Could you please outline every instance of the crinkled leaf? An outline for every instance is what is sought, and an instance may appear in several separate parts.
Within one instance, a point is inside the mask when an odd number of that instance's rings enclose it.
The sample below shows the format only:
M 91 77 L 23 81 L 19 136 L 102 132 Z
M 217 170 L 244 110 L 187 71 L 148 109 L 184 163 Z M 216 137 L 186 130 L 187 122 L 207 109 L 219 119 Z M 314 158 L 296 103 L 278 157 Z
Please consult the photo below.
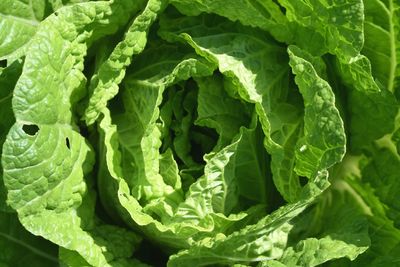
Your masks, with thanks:
M 346 139 L 343 122 L 335 105 L 335 97 L 329 83 L 319 77 L 313 66 L 307 59 L 310 55 L 296 47 L 292 46 L 288 49 L 290 58 L 290 62 L 293 72 L 296 76 L 295 80 L 303 96 L 305 108 L 304 121 L 304 136 L 297 141 L 296 160 L 296 165 L 295 170 L 300 175 L 312 178 L 316 173 L 329 168 L 343 158 L 345 151 Z
M 137 16 L 125 34 L 124 38 L 125 39 L 118 43 L 107 60 L 103 62 L 98 71 L 92 78 L 89 90 L 93 91 L 89 101 L 89 105 L 85 112 L 85 118 L 88 125 L 92 124 L 98 117 L 101 111 L 107 104 L 108 100 L 112 99 L 118 92 L 118 87 L 125 75 L 126 68 L 130 65 L 132 56 L 142 52 L 147 42 L 147 34 L 150 27 L 157 18 L 158 13 L 162 12 L 167 5 L 167 1 L 163 0 L 150 0 L 142 13 Z M 138 9 L 141 5 L 141 1 L 135 1 L 135 9 L 131 7 L 132 10 Z
M 197 0 L 193 1 L 187 0 L 172 0 L 171 3 L 175 6 L 184 14 L 191 16 L 198 15 L 203 12 L 208 13 L 214 13 L 227 18 L 233 21 L 239 21 L 244 25 L 246 25 L 260 28 L 270 32 L 280 41 L 286 40 L 290 34 L 287 26 L 286 25 L 286 18 L 280 9 L 279 5 L 272 1 L 264 1 L 258 0 L 252 1 L 240 0 L 233 3 L 231 1 L 223 0 L 213 1 L 215 0 Z
M 354 191 L 347 191 L 348 187 L 344 182 L 339 182 L 343 184 L 334 185 L 335 189 L 329 190 L 322 195 L 316 204 L 302 215 L 300 215 L 300 220 L 296 222 L 291 239 L 294 244 L 286 249 L 279 261 L 283 266 L 318 266 L 326 262 L 345 257 L 353 260 L 360 254 L 365 252 L 370 245 L 370 241 L 368 233 L 368 221 L 364 214 L 363 207 L 359 205 L 357 198 L 353 194 Z M 261 266 L 279 266 L 278 262 L 266 262 Z M 306 237 L 310 234 L 315 237 Z
M 8 202 L 17 212 L 22 225 L 29 231 L 36 235 L 42 236 L 60 246 L 76 251 L 89 263 L 94 266 L 109 266 L 108 262 L 115 258 L 107 249 L 103 251 L 91 233 L 85 230 L 94 227 L 91 216 L 92 195 L 88 194 L 84 176 L 90 170 L 93 159 L 89 147 L 84 139 L 73 127 L 73 116 L 70 109 L 81 93 L 80 89 L 85 80 L 82 71 L 86 46 L 85 42 L 113 32 L 119 24 L 126 22 L 129 11 L 122 3 L 94 2 L 81 5 L 75 5 L 65 8 L 54 14 L 41 24 L 29 47 L 22 74 L 15 88 L 13 98 L 13 106 L 16 122 L 11 128 L 3 148 L 2 162 L 4 169 L 4 181 L 8 190 Z M 98 28 L 90 34 L 86 29 Z
M 160 142 L 144 134 L 147 128 L 160 137 L 160 131 L 156 121 L 159 113 L 158 109 L 160 104 L 164 88 L 180 80 L 184 80 L 192 76 L 197 77 L 211 74 L 213 69 L 212 65 L 194 56 L 190 57 L 182 57 L 184 50 L 169 46 L 164 46 L 148 50 L 148 54 L 141 54 L 132 68 L 136 69 L 127 80 L 124 91 L 127 101 L 136 101 L 135 105 L 127 104 L 124 109 L 144 109 L 134 113 L 136 117 L 129 116 L 131 120 L 134 119 L 141 124 L 126 124 L 130 127 L 123 131 L 127 117 L 123 120 L 124 116 L 133 113 L 121 113 L 115 117 L 117 128 L 111 124 L 110 118 L 106 109 L 100 126 L 104 134 L 106 150 L 105 152 L 106 160 L 104 167 L 107 167 L 115 181 L 119 183 L 119 203 L 113 203 L 124 207 L 119 211 L 122 218 L 132 225 L 132 221 L 141 226 L 145 234 L 153 240 L 171 247 L 187 247 L 195 235 L 213 231 L 215 225 L 211 222 L 205 228 L 191 223 L 183 223 L 175 224 L 171 222 L 165 226 L 162 221 L 167 222 L 173 217 L 174 200 L 181 201 L 182 196 L 177 195 L 178 191 L 174 192 L 173 188 L 166 183 L 169 179 L 164 180 L 159 169 L 161 157 L 158 150 Z M 146 157 L 154 155 L 145 163 L 147 170 L 141 165 L 136 162 L 133 168 L 140 172 L 142 176 L 135 176 L 140 179 L 135 185 L 143 188 L 151 182 L 158 183 L 144 188 L 151 190 L 159 190 L 168 189 L 165 195 L 152 195 L 153 197 L 144 210 L 137 200 L 129 194 L 128 185 L 132 178 L 131 173 L 125 172 L 129 166 L 129 161 L 121 164 L 120 156 L 130 153 L 129 149 L 136 149 L 132 142 L 138 142 L 138 145 L 145 144 L 146 140 L 159 142 L 157 148 L 143 147 L 143 149 L 153 149 L 153 153 L 147 153 Z M 106 183 L 110 181 L 107 175 L 107 171 L 103 168 L 100 179 Z M 161 59 L 156 51 L 167 50 L 171 53 L 160 53 L 165 57 Z M 131 158 L 125 156 L 124 160 L 138 158 L 141 154 L 132 154 Z M 155 212 L 161 221 L 158 221 L 149 215 Z M 112 192 L 104 192 L 103 196 L 112 194 Z M 150 177 L 150 172 L 158 176 Z M 213 219 L 207 216 L 207 220 Z M 148 73 L 141 70 L 148 70 Z M 144 60 L 140 60 L 142 55 Z M 154 64 L 154 68 L 149 68 Z M 157 169 L 152 169 L 155 165 Z M 126 140 L 132 143 L 124 142 Z
M 341 88 L 348 90 L 348 109 L 352 117 L 350 124 L 350 136 L 349 140 L 351 148 L 356 151 L 361 149 L 363 146 L 367 146 L 373 141 L 392 131 L 394 126 L 394 119 L 398 110 L 397 102 L 393 94 L 385 88 L 380 88 L 373 79 L 371 72 L 371 65 L 367 57 L 361 55 L 355 60 L 348 64 L 342 62 L 338 60 L 337 63 L 338 74 L 342 77 L 343 81 L 347 88 Z
M 290 24 L 291 31 L 293 32 L 293 38 L 290 42 L 315 55 L 321 55 L 328 52 L 336 55 L 346 61 L 358 55 L 362 48 L 364 43 L 363 29 L 364 13 L 363 0 L 349 0 L 345 1 L 337 0 L 329 1 L 313 0 L 309 1 L 303 0 L 297 1 L 277 0 L 286 10 L 286 16 Z
M 304 189 L 302 193 L 303 199 L 293 204 L 288 204 L 282 207 L 258 221 L 256 224 L 249 225 L 227 236 L 222 234 L 212 238 L 206 238 L 199 242 L 193 245 L 188 250 L 182 250 L 177 254 L 171 256 L 168 265 L 172 267 L 179 266 L 198 265 L 229 264 L 253 262 L 263 261 L 275 259 L 279 259 L 282 255 L 286 246 L 289 233 L 293 226 L 290 221 L 297 216 L 328 186 L 326 173 L 316 178 L 317 184 L 309 183 Z
M 298 106 L 299 102 L 296 93 L 289 93 L 287 57 L 283 48 L 259 31 L 241 26 L 219 18 L 210 16 L 203 16 L 196 18 L 165 19 L 160 32 L 161 36 L 171 41 L 176 39 L 187 42 L 195 48 L 196 52 L 213 62 L 217 62 L 220 70 L 227 78 L 227 90 L 232 95 L 237 95 L 244 100 L 251 103 L 255 103 L 255 108 L 266 136 L 266 146 L 268 151 L 272 156 L 272 169 L 274 181 L 278 189 L 285 198 L 293 200 L 298 196 L 300 189 L 299 179 L 293 170 L 293 152 L 296 138 L 299 133 L 300 119 Z
M 7 59 L 13 60 L 24 54 L 23 49 L 27 45 L 38 29 L 39 23 L 44 18 L 45 4 L 45 0 L 32 0 L 28 2 L 24 1 L 6 0 L 0 2 L 0 28 L 2 29 L 0 35 L 0 60 Z

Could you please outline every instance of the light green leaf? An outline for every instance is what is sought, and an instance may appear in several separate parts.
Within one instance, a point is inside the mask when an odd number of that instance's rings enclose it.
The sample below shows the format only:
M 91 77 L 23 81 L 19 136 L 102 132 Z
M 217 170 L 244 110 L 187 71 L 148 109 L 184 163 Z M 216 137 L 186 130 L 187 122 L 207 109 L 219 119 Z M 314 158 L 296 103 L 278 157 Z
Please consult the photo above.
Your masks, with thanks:
M 254 1 L 238 0 L 233 3 L 231 1 L 223 0 L 213 1 L 215 0 L 197 0 L 193 1 L 189 0 L 171 0 L 171 3 L 182 13 L 186 15 L 193 16 L 198 15 L 203 12 L 208 13 L 213 13 L 227 18 L 233 21 L 239 21 L 244 25 L 258 27 L 271 33 L 280 41 L 285 41 L 290 33 L 288 27 L 285 25 L 287 21 L 278 4 L 272 1 L 266 1 L 256 0 Z
M 138 57 L 135 67 L 138 71 L 133 70 L 132 75 L 127 78 L 124 84 L 126 89 L 122 91 L 125 112 L 113 117 L 118 127 L 119 134 L 119 138 L 123 155 L 125 156 L 122 162 L 122 169 L 126 180 L 132 188 L 132 193 L 138 200 L 142 199 L 144 202 L 161 197 L 171 195 L 174 191 L 170 186 L 166 185 L 159 173 L 159 164 L 161 141 L 161 133 L 160 126 L 157 122 L 159 115 L 159 107 L 162 101 L 163 93 L 166 88 L 179 81 L 188 79 L 191 75 L 196 76 L 206 75 L 211 73 L 212 69 L 208 63 L 189 57 L 185 58 L 185 55 L 175 47 L 167 46 L 160 46 L 153 50 L 149 49 Z M 164 62 L 160 57 L 155 58 L 154 55 L 165 54 Z M 165 74 L 162 77 L 162 72 L 157 71 L 162 69 Z M 166 50 L 171 53 L 159 53 Z M 157 64 L 155 68 L 151 68 L 152 64 Z M 142 71 L 147 69 L 151 72 L 148 73 Z M 153 54 L 153 58 L 147 56 Z M 143 67 L 144 63 L 148 67 Z
M 146 157 L 152 156 L 150 161 L 141 161 L 143 165 L 138 165 L 140 154 L 132 154 L 132 149 L 138 150 L 138 146 L 151 142 L 158 141 L 148 135 L 144 135 L 146 128 L 152 130 L 147 133 L 156 133 L 159 139 L 161 134 L 159 126 L 156 120 L 160 114 L 158 110 L 162 97 L 162 93 L 165 88 L 181 80 L 185 80 L 192 76 L 199 77 L 206 75 L 211 75 L 214 67 L 207 62 L 193 55 L 186 55 L 185 48 L 163 45 L 146 51 L 138 56 L 131 75 L 126 79 L 125 88 L 121 93 L 126 94 L 125 101 L 136 101 L 135 106 L 130 103 L 124 107 L 141 112 L 130 113 L 116 112 L 113 118 L 117 125 L 112 124 L 108 109 L 103 110 L 103 117 L 100 124 L 100 128 L 104 139 L 104 149 L 102 153 L 105 158 L 99 176 L 102 190 L 101 195 L 109 210 L 116 209 L 123 220 L 133 227 L 139 225 L 146 236 L 160 244 L 176 248 L 188 247 L 196 235 L 213 232 L 214 225 L 209 225 L 205 228 L 191 223 L 163 224 L 174 216 L 173 207 L 178 204 L 176 200 L 181 201 L 182 196 L 177 187 L 173 188 L 170 182 L 170 177 L 162 177 L 159 173 L 166 173 L 161 168 L 164 157 L 160 155 L 158 148 L 143 147 L 146 151 L 152 148 L 151 154 L 147 153 Z M 142 206 L 136 198 L 132 196 L 129 187 L 132 178 L 139 179 L 135 186 L 143 188 L 143 194 L 148 204 Z M 133 170 L 141 172 L 142 176 L 134 178 L 129 170 Z M 125 122 L 133 119 L 141 123 L 129 124 Z M 157 190 L 162 193 L 157 196 L 151 191 L 144 190 Z M 160 221 L 152 217 L 153 213 L 162 220 Z M 149 177 L 150 172 L 158 176 Z M 125 163 L 120 162 L 123 154 Z M 136 157 L 135 166 L 131 164 Z M 157 51 L 163 51 L 168 53 L 161 53 Z M 117 195 L 119 200 L 114 200 Z M 148 186 L 153 182 L 153 186 Z M 145 189 L 143 185 L 148 185 Z M 152 169 L 155 165 L 156 169 Z
M 284 266 L 292 267 L 301 266 L 318 266 L 326 262 L 345 257 L 353 261 L 359 255 L 367 250 L 370 244 L 368 232 L 368 221 L 364 213 L 363 207 L 360 205 L 356 195 L 345 182 L 341 181 L 333 185 L 334 189 L 330 189 L 320 196 L 314 206 L 301 215 L 298 221 L 296 222 L 290 238 L 293 245 L 287 248 L 279 260 Z M 266 262 L 261 266 L 276 266 L 275 262 L 272 263 Z
M 180 204 L 173 219 L 180 222 L 189 221 L 198 224 L 202 222 L 204 218 L 214 213 L 219 213 L 227 215 L 231 214 L 232 210 L 239 204 L 239 195 L 243 194 L 250 199 L 257 203 L 267 204 L 267 173 L 265 164 L 262 152 L 257 151 L 255 135 L 256 137 L 257 129 L 250 129 L 242 128 L 239 135 L 235 137 L 232 143 L 219 151 L 211 153 L 205 156 L 206 163 L 204 173 L 204 175 L 191 185 L 184 202 Z M 256 167 L 254 172 L 248 172 L 248 166 Z M 247 192 L 245 188 L 241 189 L 239 185 L 249 188 Z M 239 218 L 245 214 L 238 214 Z M 250 190 L 253 194 L 248 194 Z
M 41 236 L 64 248 L 77 251 L 87 262 L 94 266 L 110 266 L 107 262 L 115 257 L 107 251 L 103 251 L 91 234 L 86 230 L 94 227 L 92 210 L 93 196 L 88 194 L 84 176 L 91 168 L 93 157 L 85 140 L 75 129 L 71 107 L 79 98 L 85 79 L 82 72 L 83 66 L 83 59 L 86 49 L 85 41 L 90 41 L 115 31 L 117 26 L 126 22 L 129 9 L 124 9 L 122 3 L 93 2 L 85 4 L 69 6 L 60 10 L 41 23 L 35 36 L 32 40 L 26 58 L 22 74 L 14 90 L 13 105 L 16 122 L 11 128 L 3 148 L 2 162 L 4 169 L 4 181 L 8 190 L 8 202 L 17 212 L 22 225 L 33 234 Z M 89 33 L 86 28 L 97 28 Z
M 299 175 L 311 178 L 315 176 L 320 170 L 325 170 L 332 166 L 343 158 L 345 151 L 346 139 L 343 122 L 335 105 L 335 97 L 329 83 L 319 77 L 312 64 L 307 59 L 312 57 L 305 52 L 294 46 L 289 46 L 288 51 L 290 58 L 290 62 L 293 72 L 296 76 L 295 80 L 299 88 L 304 100 L 305 109 L 304 120 L 304 136 L 297 141 L 296 160 L 296 165 L 295 170 Z
M 18 58 L 25 53 L 22 51 L 36 32 L 40 21 L 43 20 L 45 8 L 45 0 L 31 0 L 27 1 L 5 0 L 0 2 L 0 28 L 2 29 L 0 33 L 0 60 L 7 59 L 13 60 Z
M 337 0 L 328 1 L 314 0 L 307 1 L 307 0 L 294 1 L 284 0 L 277 0 L 286 10 L 286 16 L 290 24 L 291 31 L 293 32 L 293 39 L 288 43 L 294 44 L 315 55 L 321 55 L 328 52 L 336 55 L 345 61 L 349 61 L 352 58 L 358 56 L 364 44 L 363 28 L 364 16 L 364 8 L 362 0 L 349 0 L 345 1 Z
M 364 43 L 363 34 L 364 8 L 362 0 L 349 0 L 344 2 L 339 0 L 329 1 L 313 0 L 309 1 L 303 0 L 298 1 L 278 0 L 279 5 L 273 1 L 263 1 L 259 0 L 251 1 L 235 1 L 234 5 L 230 1 L 217 0 L 219 1 L 203 0 L 190 1 L 186 0 L 172 0 L 172 4 L 176 6 L 180 12 L 188 16 L 198 15 L 202 12 L 218 14 L 227 18 L 233 21 L 240 21 L 243 25 L 247 25 L 260 28 L 270 33 L 279 41 L 297 45 L 313 54 L 320 55 L 324 54 L 328 52 L 335 54 L 344 59 L 348 60 L 358 55 Z M 285 9 L 285 14 L 280 10 Z
M 14 87 L 22 70 L 22 64 L 19 62 L 14 62 L 12 65 L 4 69 L 0 74 L 0 118 L 2 118 L 0 122 L 0 146 L 2 147 L 9 129 L 15 122 L 14 115 L 12 109 L 12 96 Z M 3 177 L 3 171 L 0 167 L 0 211 L 8 211 L 12 210 L 6 203 L 7 194 L 6 189 L 4 186 Z
M 280 259 L 287 244 L 288 235 L 293 226 L 290 222 L 293 218 L 297 216 L 328 186 L 326 173 L 316 178 L 317 184 L 309 183 L 304 189 L 302 193 L 302 200 L 295 203 L 283 206 L 274 212 L 258 221 L 256 224 L 249 225 L 227 236 L 222 234 L 218 235 L 213 238 L 206 238 L 199 242 L 193 245 L 188 249 L 171 256 L 167 266 L 173 267 L 193 265 L 202 266 L 221 264 L 231 265 L 237 263 L 244 263 Z
M 90 97 L 88 108 L 86 109 L 84 117 L 87 125 L 91 125 L 98 117 L 102 109 L 106 106 L 108 101 L 114 97 L 118 93 L 119 85 L 125 76 L 126 69 L 131 63 L 132 56 L 141 53 L 145 47 L 147 42 L 147 34 L 151 25 L 152 25 L 157 18 L 158 14 L 162 12 L 167 5 L 167 1 L 163 0 L 150 0 L 142 13 L 136 17 L 132 24 L 126 32 L 123 40 L 119 42 L 110 55 L 107 60 L 102 63 L 97 73 L 92 77 L 89 90 L 92 94 Z M 134 12 L 141 7 L 141 1 L 135 1 L 135 6 L 130 8 Z

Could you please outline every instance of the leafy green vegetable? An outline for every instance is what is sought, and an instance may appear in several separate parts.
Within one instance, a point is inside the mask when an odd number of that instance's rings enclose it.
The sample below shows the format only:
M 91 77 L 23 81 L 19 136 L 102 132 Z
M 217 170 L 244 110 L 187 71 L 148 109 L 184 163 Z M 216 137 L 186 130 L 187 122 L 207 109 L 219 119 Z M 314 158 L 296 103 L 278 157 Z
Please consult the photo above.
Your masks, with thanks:
M 400 204 L 398 200 L 400 155 L 400 121 L 399 110 L 400 6 L 395 0 L 279 0 L 275 1 L 177 0 L 116 0 L 100 1 L 78 0 L 5 0 L 0 3 L 0 139 L 2 147 L 0 181 L 0 266 L 94 266 L 98 267 L 159 266 L 238 266 L 278 267 L 287 266 L 397 266 L 400 259 Z

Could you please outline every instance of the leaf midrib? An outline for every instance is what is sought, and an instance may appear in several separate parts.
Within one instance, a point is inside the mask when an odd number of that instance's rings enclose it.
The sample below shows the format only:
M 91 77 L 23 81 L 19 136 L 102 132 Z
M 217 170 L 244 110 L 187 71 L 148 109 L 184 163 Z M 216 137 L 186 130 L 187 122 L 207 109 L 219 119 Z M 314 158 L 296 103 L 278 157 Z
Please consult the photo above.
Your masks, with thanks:
M 388 84 L 388 88 L 390 92 L 393 92 L 394 88 L 394 83 L 397 64 L 396 49 L 395 35 L 393 19 L 394 9 L 393 4 L 393 0 L 389 0 L 389 17 L 390 35 L 389 33 L 390 39 L 390 52 L 391 56 L 390 63 L 390 68 Z

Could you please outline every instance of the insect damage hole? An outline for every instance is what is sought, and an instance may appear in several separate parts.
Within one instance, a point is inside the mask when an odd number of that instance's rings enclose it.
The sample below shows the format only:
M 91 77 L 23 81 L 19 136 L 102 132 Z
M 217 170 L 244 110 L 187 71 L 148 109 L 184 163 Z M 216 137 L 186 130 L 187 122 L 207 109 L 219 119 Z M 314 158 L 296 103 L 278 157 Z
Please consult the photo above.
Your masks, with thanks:
M 39 130 L 39 127 L 37 125 L 33 125 L 25 124 L 24 126 L 23 124 L 22 130 L 27 134 L 31 136 L 32 136 L 36 135 Z
M 65 139 L 65 142 L 68 149 L 70 149 L 70 141 L 68 137 Z

